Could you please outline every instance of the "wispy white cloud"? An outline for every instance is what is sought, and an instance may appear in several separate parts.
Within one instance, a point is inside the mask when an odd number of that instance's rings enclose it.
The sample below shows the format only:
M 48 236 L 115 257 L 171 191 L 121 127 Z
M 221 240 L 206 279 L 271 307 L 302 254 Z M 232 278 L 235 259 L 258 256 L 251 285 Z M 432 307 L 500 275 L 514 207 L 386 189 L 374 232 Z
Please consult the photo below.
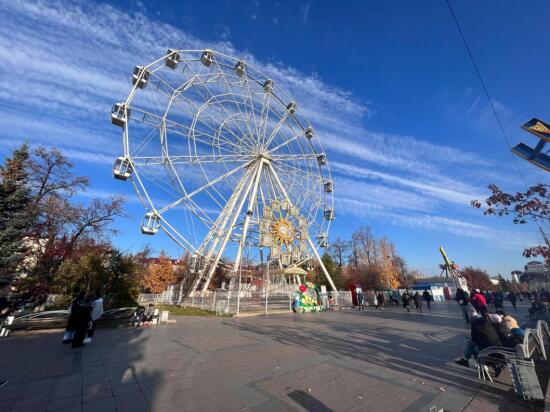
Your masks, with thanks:
M 411 189 L 424 195 L 433 198 L 446 202 L 451 202 L 463 205 L 468 205 L 471 200 L 480 198 L 482 195 L 476 192 L 475 193 L 473 187 L 470 192 L 460 192 L 452 183 L 447 185 L 431 181 L 426 182 L 419 179 L 411 179 L 393 174 L 385 173 L 366 168 L 338 162 L 332 162 L 331 165 L 333 170 L 348 176 L 353 176 L 357 178 L 363 178 L 388 184 Z
M 514 231 L 508 231 L 495 229 L 485 225 L 476 224 L 457 219 L 425 213 L 408 213 L 406 214 L 394 212 L 369 201 L 364 201 L 353 198 L 342 197 L 336 199 L 336 203 L 339 207 L 340 213 L 351 216 L 363 218 L 381 218 L 397 226 L 415 229 L 420 229 L 438 232 L 449 233 L 457 236 L 488 241 L 500 248 L 515 250 L 524 248 L 537 242 L 532 236 L 520 235 Z
M 309 1 L 304 5 L 303 12 L 303 21 L 306 22 L 307 22 L 308 19 L 311 6 L 311 1 Z
M 273 79 L 297 101 L 300 112 L 308 118 L 318 131 L 316 138 L 324 145 L 337 173 L 335 189 L 337 203 L 349 212 L 354 201 L 361 205 L 362 218 L 379 217 L 397 225 L 434 230 L 445 230 L 460 236 L 468 236 L 480 228 L 455 219 L 447 221 L 436 213 L 443 213 L 449 205 L 461 204 L 479 196 L 479 187 L 460 177 L 471 169 L 496 173 L 492 162 L 475 154 L 415 137 L 373 131 L 365 125 L 376 113 L 376 105 L 367 100 L 362 100 L 350 92 L 326 83 L 317 75 L 305 74 L 283 63 L 268 63 L 258 60 L 254 55 L 237 50 L 227 40 L 231 33 L 222 26 L 219 33 L 220 41 L 205 41 L 171 25 L 149 18 L 143 10 L 124 12 L 110 5 L 41 0 L 0 2 L 0 75 L 3 79 L 0 85 L 0 124 L 11 126 L 0 131 L 0 145 L 9 146 L 14 139 L 57 145 L 72 159 L 109 167 L 121 148 L 120 130 L 109 126 L 109 109 L 113 103 L 126 97 L 131 87 L 130 74 L 133 66 L 150 62 L 159 57 L 169 48 L 194 49 L 212 48 L 229 55 L 239 56 Z M 470 100 L 467 111 L 473 115 L 480 112 L 481 102 L 475 98 Z M 304 6 L 303 20 L 309 19 L 311 1 Z

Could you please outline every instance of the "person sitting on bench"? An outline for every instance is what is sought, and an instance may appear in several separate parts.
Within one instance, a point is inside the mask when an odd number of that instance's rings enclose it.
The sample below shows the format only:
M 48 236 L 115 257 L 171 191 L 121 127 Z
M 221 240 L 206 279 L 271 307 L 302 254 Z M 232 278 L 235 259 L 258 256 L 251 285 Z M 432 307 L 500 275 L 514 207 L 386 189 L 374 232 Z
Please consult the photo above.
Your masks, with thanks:
M 476 317 L 471 320 L 471 338 L 468 342 L 464 351 L 463 357 L 456 359 L 455 361 L 458 365 L 469 367 L 469 360 L 472 356 L 476 358 L 481 350 L 493 346 L 503 346 L 498 333 L 490 318 L 487 306 L 482 306 L 479 311 L 480 316 Z

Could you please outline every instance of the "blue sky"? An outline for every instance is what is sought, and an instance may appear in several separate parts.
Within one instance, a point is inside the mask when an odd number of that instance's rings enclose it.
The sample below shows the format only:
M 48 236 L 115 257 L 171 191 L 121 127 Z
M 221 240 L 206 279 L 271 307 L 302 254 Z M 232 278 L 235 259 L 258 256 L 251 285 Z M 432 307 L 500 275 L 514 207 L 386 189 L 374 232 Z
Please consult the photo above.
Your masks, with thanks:
M 306 109 L 328 156 L 334 179 L 337 218 L 329 236 L 347 238 L 359 224 L 370 226 L 376 235 L 390 237 L 410 266 L 429 274 L 436 273 L 440 258 L 437 248 L 442 243 L 458 264 L 479 266 L 504 275 L 524 265 L 521 248 L 540 242 L 535 226 L 514 226 L 509 220 L 485 217 L 469 206 L 469 200 L 483 198 L 490 182 L 509 190 L 521 190 L 525 183 L 548 182 L 548 176 L 520 160 L 515 161 L 500 133 L 444 0 L 419 2 L 401 1 L 330 2 L 282 1 L 202 1 L 138 3 L 0 1 L 0 152 L 3 157 L 21 141 L 59 147 L 75 162 L 78 172 L 92 177 L 91 189 L 80 195 L 83 199 L 121 194 L 127 195 L 130 219 L 118 222 L 121 232 L 114 242 L 125 250 L 134 250 L 149 242 L 155 250 L 165 249 L 175 256 L 180 250 L 164 235 L 146 239 L 138 230 L 143 208 L 137 201 L 131 186 L 111 179 L 112 160 L 121 154 L 120 131 L 109 124 L 109 109 L 114 102 L 124 99 L 130 91 L 130 72 L 135 65 L 148 63 L 162 56 L 167 48 L 192 49 L 212 48 L 246 60 L 276 79 L 284 79 L 287 90 Z M 547 46 L 550 42 L 547 22 L 550 6 L 547 1 L 509 2 L 469 0 L 452 3 L 512 143 L 535 141 L 518 127 L 532 116 L 550 119 Z

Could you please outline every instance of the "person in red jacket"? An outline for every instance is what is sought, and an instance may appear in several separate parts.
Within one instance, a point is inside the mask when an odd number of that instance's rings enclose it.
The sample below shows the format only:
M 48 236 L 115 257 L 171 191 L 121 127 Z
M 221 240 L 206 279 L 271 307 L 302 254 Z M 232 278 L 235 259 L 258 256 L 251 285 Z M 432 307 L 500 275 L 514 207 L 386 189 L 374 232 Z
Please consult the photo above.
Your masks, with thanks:
M 472 294 L 470 299 L 471 303 L 478 312 L 484 307 L 487 307 L 487 303 L 485 297 L 480 291 L 479 289 L 475 289 L 475 290 Z

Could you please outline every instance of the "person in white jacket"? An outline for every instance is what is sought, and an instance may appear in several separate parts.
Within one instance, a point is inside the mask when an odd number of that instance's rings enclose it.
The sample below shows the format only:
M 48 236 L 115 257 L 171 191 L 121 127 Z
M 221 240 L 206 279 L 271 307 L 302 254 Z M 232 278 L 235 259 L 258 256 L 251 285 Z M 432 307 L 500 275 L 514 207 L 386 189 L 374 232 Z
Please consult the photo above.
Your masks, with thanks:
M 100 318 L 104 311 L 103 306 L 103 299 L 99 291 L 96 291 L 96 299 L 93 304 L 91 315 L 92 320 L 88 329 L 86 338 L 83 343 L 91 343 L 94 333 L 96 320 Z

